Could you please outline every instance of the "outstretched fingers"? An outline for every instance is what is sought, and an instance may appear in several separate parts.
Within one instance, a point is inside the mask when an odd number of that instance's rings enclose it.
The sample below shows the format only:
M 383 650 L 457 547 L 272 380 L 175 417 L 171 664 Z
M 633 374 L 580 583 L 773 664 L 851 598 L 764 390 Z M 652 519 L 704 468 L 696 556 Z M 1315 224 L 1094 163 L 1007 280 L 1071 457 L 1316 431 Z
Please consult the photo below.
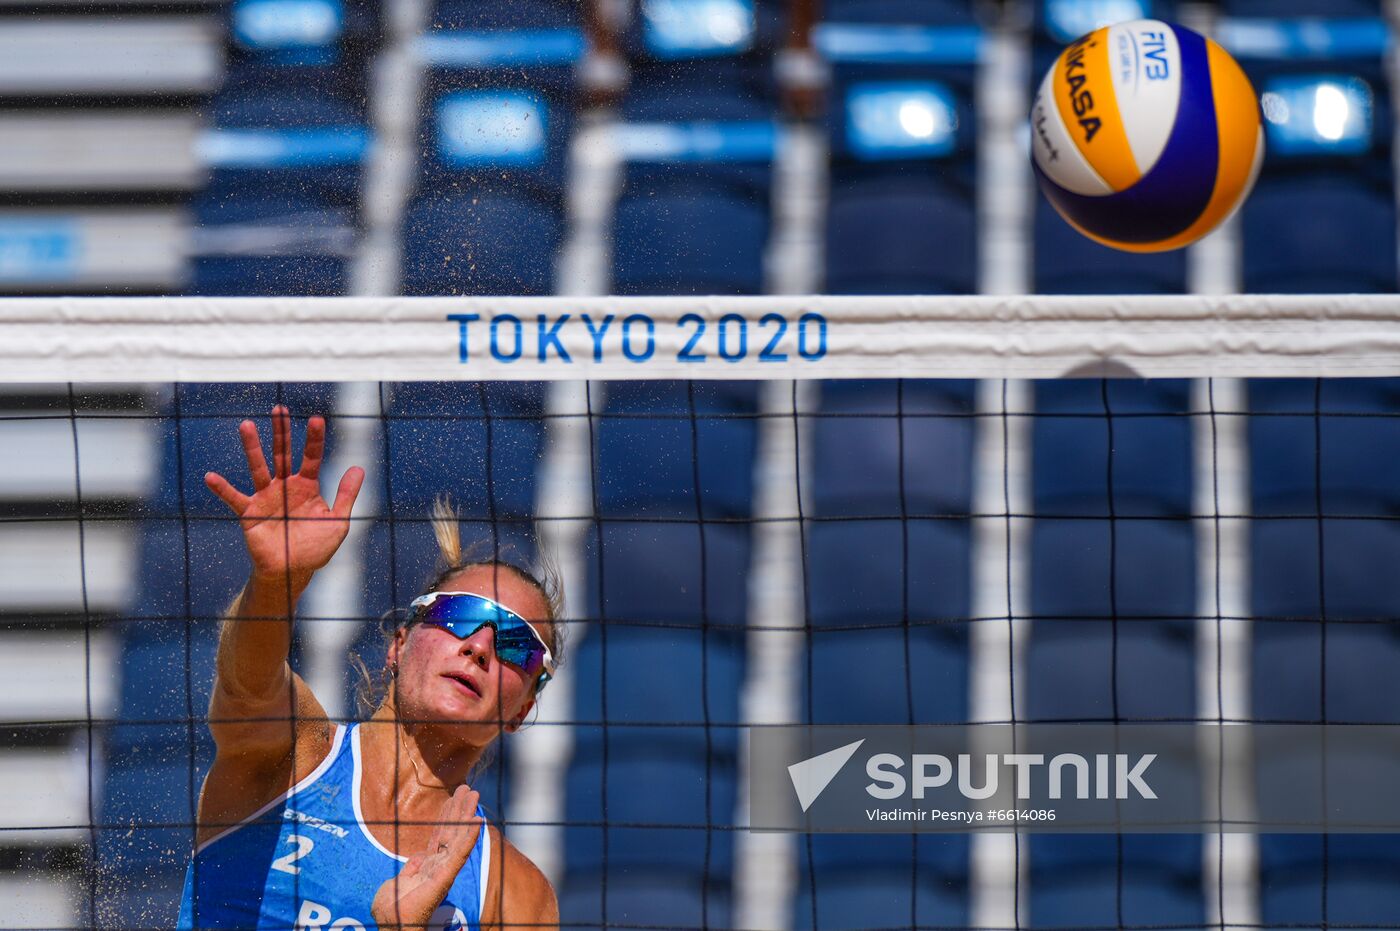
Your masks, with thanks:
M 356 466 L 348 469 L 340 481 L 332 510 L 333 516 L 344 521 L 349 519 L 355 501 L 361 489 L 366 474 L 362 468 Z
M 249 496 L 242 494 L 235 488 L 221 475 L 212 471 L 205 474 L 204 479 L 207 487 L 228 506 L 236 515 L 241 516 L 246 509 L 250 500 Z
M 239 424 L 239 433 L 255 491 L 267 487 L 272 479 L 263 451 L 256 424 L 250 420 L 246 420 Z
M 272 410 L 273 432 L 273 451 L 275 474 L 277 478 L 287 478 L 291 473 L 291 416 L 288 407 L 278 404 Z
M 300 476 L 315 481 L 318 477 L 324 455 L 326 426 L 324 417 L 314 416 L 308 420 L 305 444 L 302 461 L 299 471 Z

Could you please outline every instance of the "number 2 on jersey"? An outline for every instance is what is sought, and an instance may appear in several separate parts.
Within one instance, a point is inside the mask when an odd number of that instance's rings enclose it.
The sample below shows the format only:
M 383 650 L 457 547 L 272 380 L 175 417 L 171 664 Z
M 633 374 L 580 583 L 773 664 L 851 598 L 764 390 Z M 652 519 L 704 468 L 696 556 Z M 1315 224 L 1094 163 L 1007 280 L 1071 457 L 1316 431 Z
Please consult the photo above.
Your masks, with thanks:
M 296 845 L 296 849 L 290 853 L 273 861 L 271 868 L 275 870 L 294 875 L 299 874 L 301 868 L 292 864 L 310 853 L 314 846 L 314 842 L 310 838 L 295 834 L 289 834 L 286 839 L 287 843 Z

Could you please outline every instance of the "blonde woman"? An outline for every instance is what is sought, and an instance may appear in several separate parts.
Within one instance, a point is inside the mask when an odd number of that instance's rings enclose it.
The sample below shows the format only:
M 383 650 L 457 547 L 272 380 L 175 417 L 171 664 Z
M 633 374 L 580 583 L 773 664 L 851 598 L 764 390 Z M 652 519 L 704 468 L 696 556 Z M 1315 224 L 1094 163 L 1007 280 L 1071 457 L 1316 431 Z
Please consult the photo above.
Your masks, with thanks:
M 385 697 L 367 722 L 352 726 L 332 724 L 318 699 L 287 663 L 297 598 L 342 544 L 365 472 L 348 469 L 330 506 L 320 495 L 319 476 L 325 445 L 325 420 L 310 418 L 300 468 L 292 472 L 291 414 L 282 406 L 273 409 L 273 463 L 269 469 L 255 423 L 245 420 L 239 429 L 254 489 L 243 494 L 220 474 L 206 474 L 206 485 L 238 516 L 252 564 L 251 577 L 222 625 L 209 721 L 217 751 L 199 800 L 197 846 L 187 874 L 179 928 L 318 929 L 424 928 L 447 931 L 510 926 L 558 926 L 555 892 L 540 871 L 487 822 L 468 779 L 494 741 L 519 727 L 553 672 L 560 644 L 558 588 L 507 562 L 464 562 L 455 519 L 436 513 L 434 526 L 446 568 L 417 600 L 387 646 Z

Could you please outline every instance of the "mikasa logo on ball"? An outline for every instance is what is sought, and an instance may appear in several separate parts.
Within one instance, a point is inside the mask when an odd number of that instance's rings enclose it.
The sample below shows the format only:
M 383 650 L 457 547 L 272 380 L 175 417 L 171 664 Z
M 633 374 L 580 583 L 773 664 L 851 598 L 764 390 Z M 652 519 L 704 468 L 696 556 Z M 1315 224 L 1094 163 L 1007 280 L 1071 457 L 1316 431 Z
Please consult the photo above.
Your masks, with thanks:
M 1095 105 L 1091 90 L 1085 88 L 1090 79 L 1086 73 L 1085 56 L 1089 49 L 1097 47 L 1096 33 L 1081 39 L 1069 47 L 1063 55 L 1066 63 L 1065 78 L 1068 89 L 1068 95 L 1079 124 L 1084 133 L 1084 141 L 1089 144 L 1102 127 L 1102 121 L 1093 115 Z

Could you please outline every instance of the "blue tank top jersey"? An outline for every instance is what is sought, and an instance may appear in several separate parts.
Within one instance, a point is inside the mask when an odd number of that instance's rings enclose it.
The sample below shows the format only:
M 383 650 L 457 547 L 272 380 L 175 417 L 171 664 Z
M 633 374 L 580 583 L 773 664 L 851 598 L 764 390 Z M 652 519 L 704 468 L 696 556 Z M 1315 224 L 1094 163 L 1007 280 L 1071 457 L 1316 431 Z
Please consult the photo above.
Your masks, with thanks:
M 358 725 L 335 727 L 330 753 L 320 765 L 296 786 L 248 818 L 197 847 L 187 872 L 178 925 L 179 930 L 232 929 L 246 931 L 375 931 L 370 905 L 380 885 L 400 871 L 406 859 L 392 854 L 371 835 L 361 815 L 361 755 Z M 479 931 L 490 858 L 490 838 L 484 824 L 472 851 L 429 926 L 432 931 Z

